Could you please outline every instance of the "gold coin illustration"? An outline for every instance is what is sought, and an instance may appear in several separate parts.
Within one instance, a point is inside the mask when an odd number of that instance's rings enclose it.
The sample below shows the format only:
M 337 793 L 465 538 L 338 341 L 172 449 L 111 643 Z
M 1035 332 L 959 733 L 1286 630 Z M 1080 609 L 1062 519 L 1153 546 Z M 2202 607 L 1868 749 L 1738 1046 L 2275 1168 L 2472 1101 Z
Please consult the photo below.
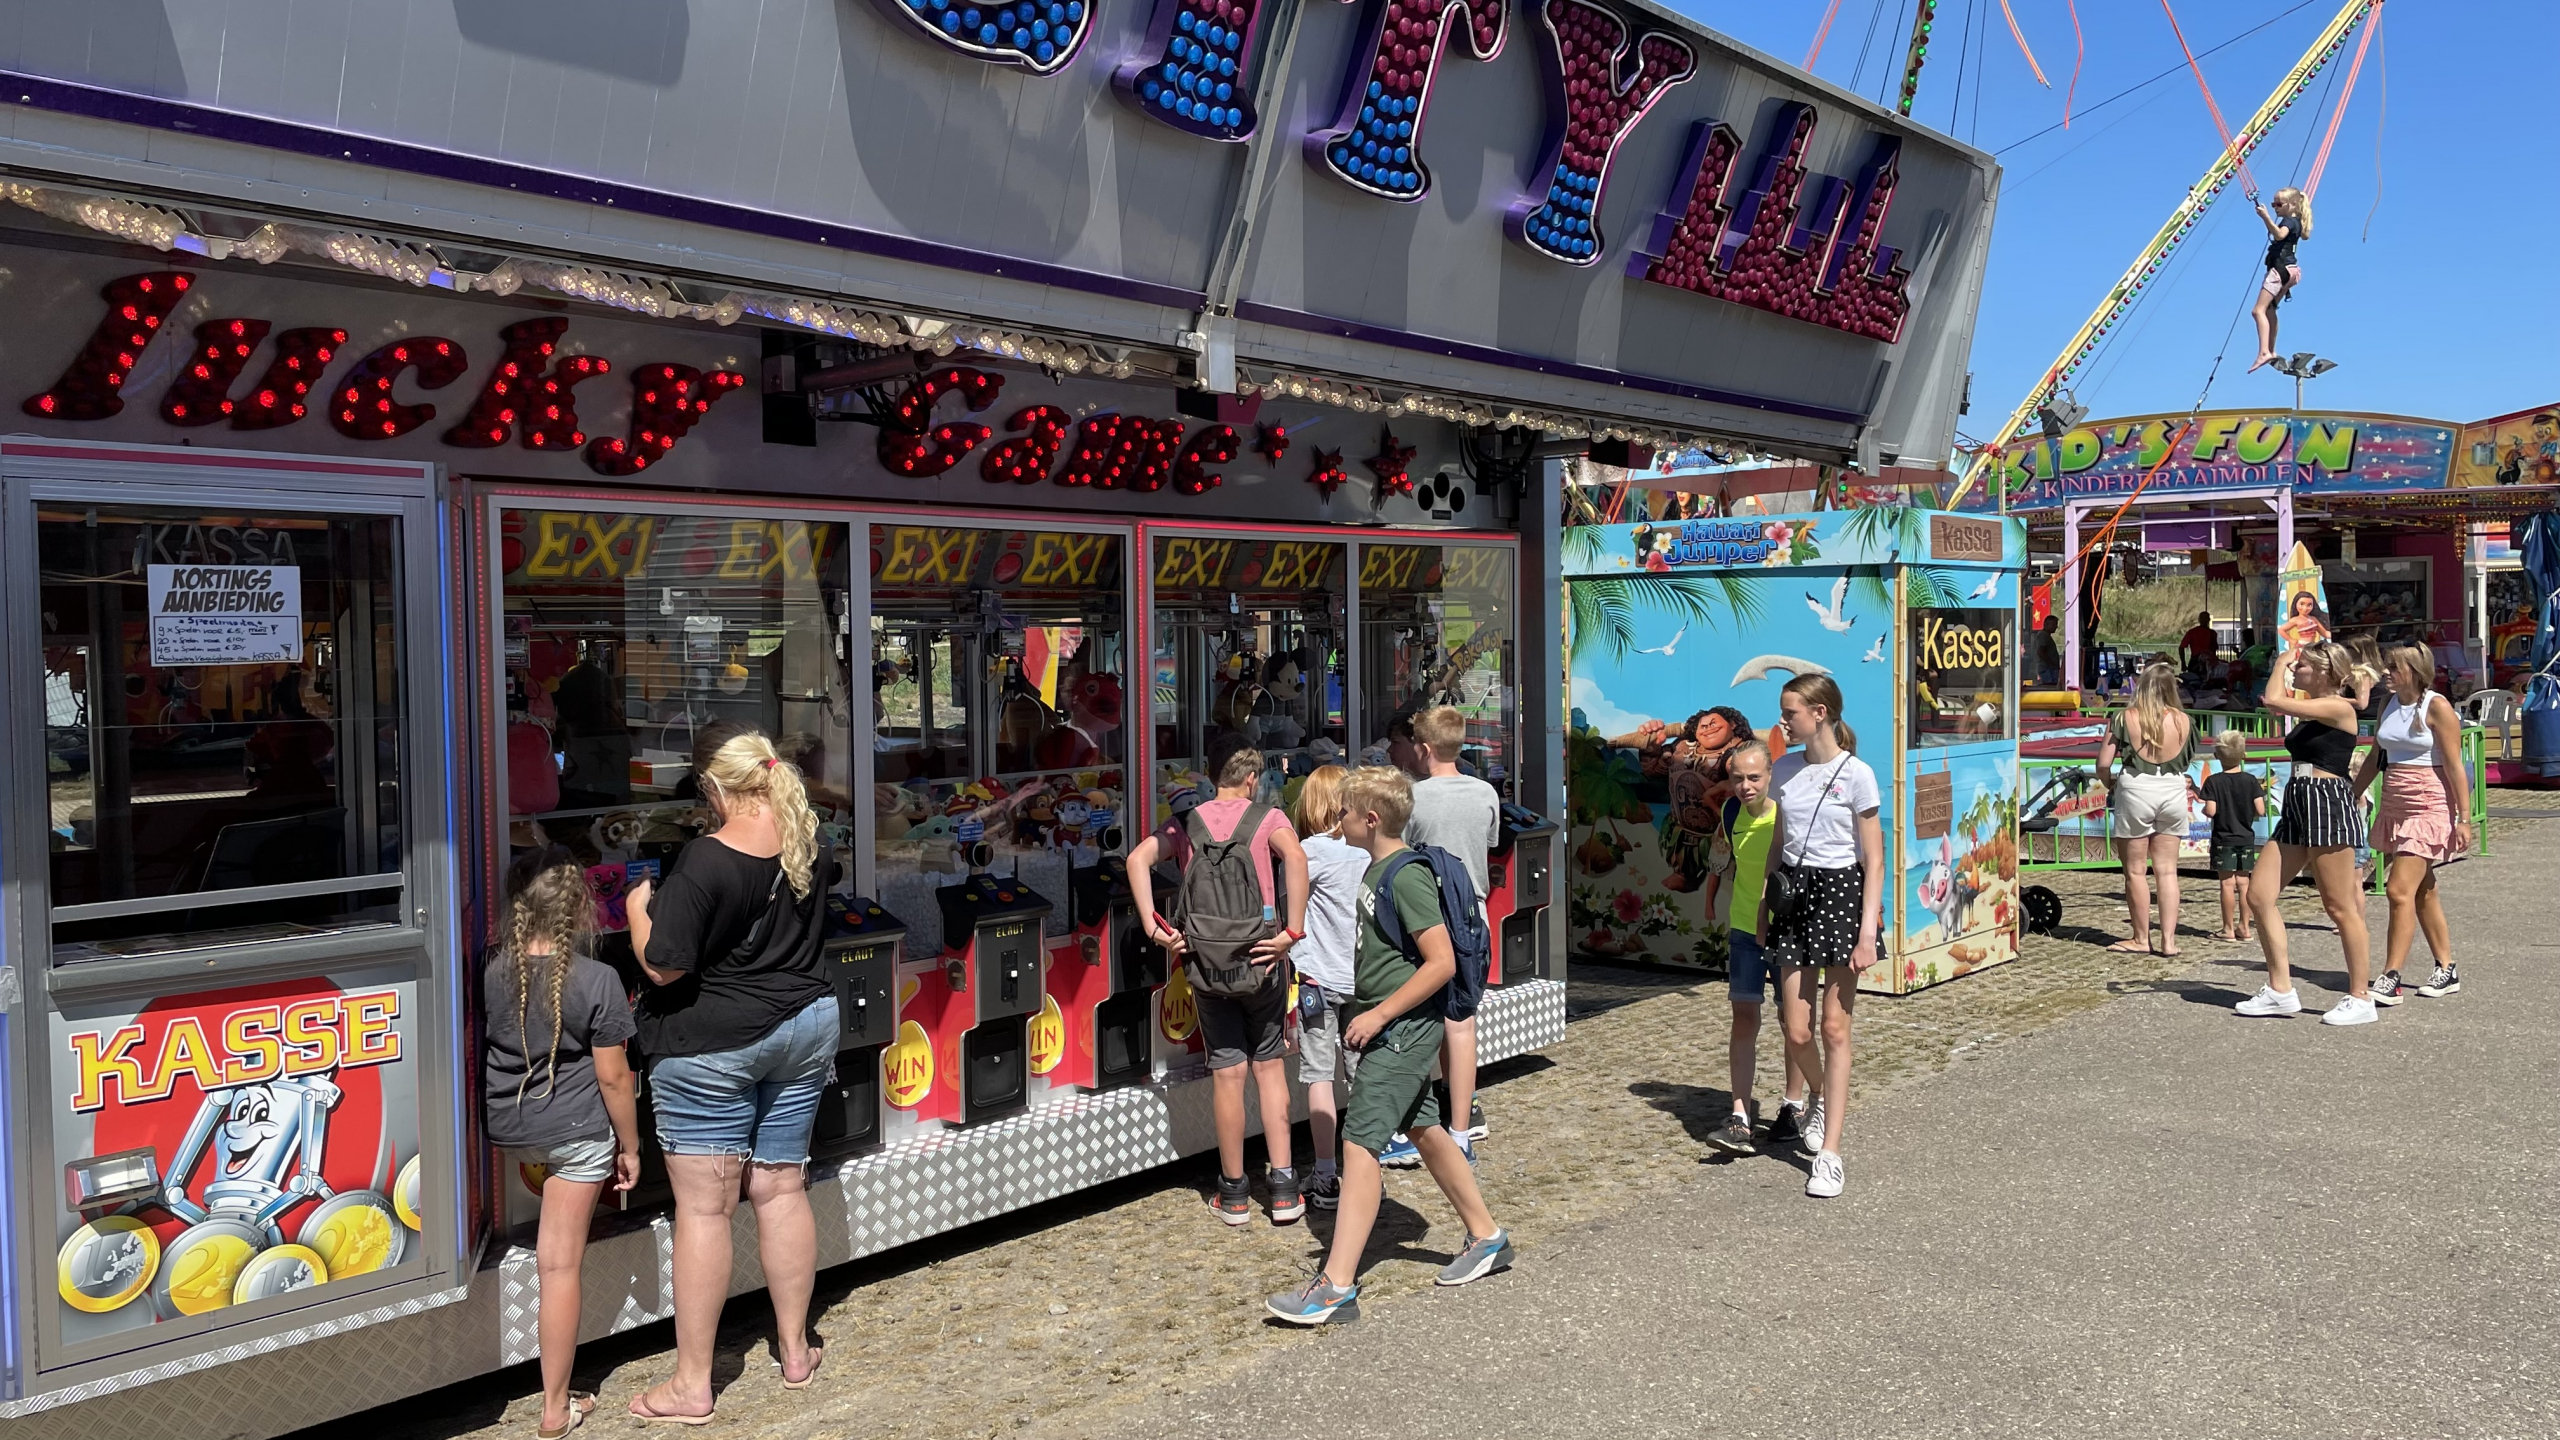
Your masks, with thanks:
M 392 1196 L 395 1212 L 402 1223 L 414 1231 L 423 1231 L 420 1200 L 422 1191 L 421 1154 L 413 1156 L 402 1168 L 395 1182 Z
M 259 1252 L 240 1270 L 231 1298 L 234 1304 L 242 1304 L 328 1283 L 330 1272 L 321 1256 L 305 1245 L 285 1244 Z
M 345 1191 L 321 1205 L 301 1228 L 296 1240 L 320 1255 L 333 1279 L 369 1273 L 400 1263 L 405 1253 L 408 1232 L 394 1219 L 391 1202 L 375 1191 Z
M 159 1270 L 162 1254 L 158 1237 L 146 1224 L 132 1216 L 110 1215 L 82 1225 L 64 1243 L 58 1254 L 58 1291 L 64 1303 L 86 1313 L 103 1313 L 117 1309 L 141 1295 Z
M 168 1293 L 171 1305 L 184 1315 L 199 1315 L 232 1303 L 235 1284 L 256 1250 L 249 1240 L 237 1234 L 222 1232 L 207 1235 L 188 1244 L 182 1236 L 181 1249 L 172 1257 Z

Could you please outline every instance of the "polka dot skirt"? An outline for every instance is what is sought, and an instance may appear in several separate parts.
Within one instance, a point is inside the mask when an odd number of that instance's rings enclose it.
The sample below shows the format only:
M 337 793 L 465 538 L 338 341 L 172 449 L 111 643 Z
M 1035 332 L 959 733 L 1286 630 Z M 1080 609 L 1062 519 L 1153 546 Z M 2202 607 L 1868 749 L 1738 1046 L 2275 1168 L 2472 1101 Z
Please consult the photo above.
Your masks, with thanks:
M 1804 896 L 1792 918 L 1772 925 L 1774 935 L 1766 947 L 1771 958 L 1779 963 L 1820 966 L 1849 966 L 1860 928 L 1864 886 L 1861 866 L 1836 869 L 1803 868 L 1796 871 Z

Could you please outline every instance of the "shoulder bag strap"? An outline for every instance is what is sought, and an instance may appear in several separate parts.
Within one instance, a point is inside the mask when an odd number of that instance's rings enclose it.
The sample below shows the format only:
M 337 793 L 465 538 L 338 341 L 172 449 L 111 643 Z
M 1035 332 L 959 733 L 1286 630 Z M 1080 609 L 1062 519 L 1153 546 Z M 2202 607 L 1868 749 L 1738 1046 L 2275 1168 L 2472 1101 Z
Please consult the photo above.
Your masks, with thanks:
M 759 948 L 770 931 L 778 905 L 778 898 L 787 874 L 777 859 L 777 871 L 769 887 L 763 908 L 747 935 L 731 953 L 732 958 L 750 954 Z

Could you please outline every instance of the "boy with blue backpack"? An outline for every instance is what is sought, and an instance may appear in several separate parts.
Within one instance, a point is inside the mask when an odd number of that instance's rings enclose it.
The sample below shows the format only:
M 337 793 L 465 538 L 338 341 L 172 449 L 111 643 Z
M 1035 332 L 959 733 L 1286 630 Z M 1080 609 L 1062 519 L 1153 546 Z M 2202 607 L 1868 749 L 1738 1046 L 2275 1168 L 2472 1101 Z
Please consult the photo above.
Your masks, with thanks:
M 1379 1155 L 1398 1131 L 1411 1135 L 1428 1170 L 1467 1228 L 1467 1241 L 1437 1279 L 1442 1286 L 1464 1285 L 1513 1263 L 1515 1247 L 1489 1214 L 1465 1151 L 1447 1128 L 1430 1078 L 1445 1035 L 1444 994 L 1466 960 L 1461 950 L 1490 948 L 1465 865 L 1444 851 L 1408 848 L 1401 837 L 1412 808 L 1412 782 L 1392 767 L 1359 768 L 1344 782 L 1341 836 L 1372 858 L 1359 894 L 1355 984 L 1342 1044 L 1362 1055 L 1340 1118 L 1343 1158 L 1339 1205 L 1327 1264 L 1301 1288 L 1270 1297 L 1266 1306 L 1278 1319 L 1308 1327 L 1357 1317 L 1358 1269 L 1384 1197 Z

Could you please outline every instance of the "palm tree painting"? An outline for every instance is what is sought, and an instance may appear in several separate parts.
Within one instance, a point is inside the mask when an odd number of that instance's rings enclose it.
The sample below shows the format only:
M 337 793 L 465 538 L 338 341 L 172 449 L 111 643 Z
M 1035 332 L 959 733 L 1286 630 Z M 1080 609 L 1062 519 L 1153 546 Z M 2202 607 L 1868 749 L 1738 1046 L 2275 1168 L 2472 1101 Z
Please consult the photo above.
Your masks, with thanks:
M 1957 571 L 1916 563 L 1928 553 L 1928 526 L 1932 511 L 1918 506 L 1867 506 L 1850 513 L 1841 526 L 1837 544 L 1843 554 L 1877 562 L 1853 567 L 1850 572 L 1860 598 L 1881 608 L 1893 604 L 1890 573 L 1894 564 L 1904 565 L 1908 589 L 1907 603 L 1914 608 L 1955 608 L 1965 606 L 1968 589 Z
M 1705 574 L 1677 575 L 1635 573 L 1624 576 L 1577 577 L 1568 582 L 1569 660 L 1604 656 L 1611 665 L 1623 664 L 1635 647 L 1638 611 L 1647 608 L 1686 624 L 1712 628 L 1730 621 L 1736 633 L 1765 619 L 1766 610 L 1757 578 L 1719 570 Z M 1569 527 L 1564 531 L 1563 556 L 1568 570 L 1600 560 L 1605 527 Z

